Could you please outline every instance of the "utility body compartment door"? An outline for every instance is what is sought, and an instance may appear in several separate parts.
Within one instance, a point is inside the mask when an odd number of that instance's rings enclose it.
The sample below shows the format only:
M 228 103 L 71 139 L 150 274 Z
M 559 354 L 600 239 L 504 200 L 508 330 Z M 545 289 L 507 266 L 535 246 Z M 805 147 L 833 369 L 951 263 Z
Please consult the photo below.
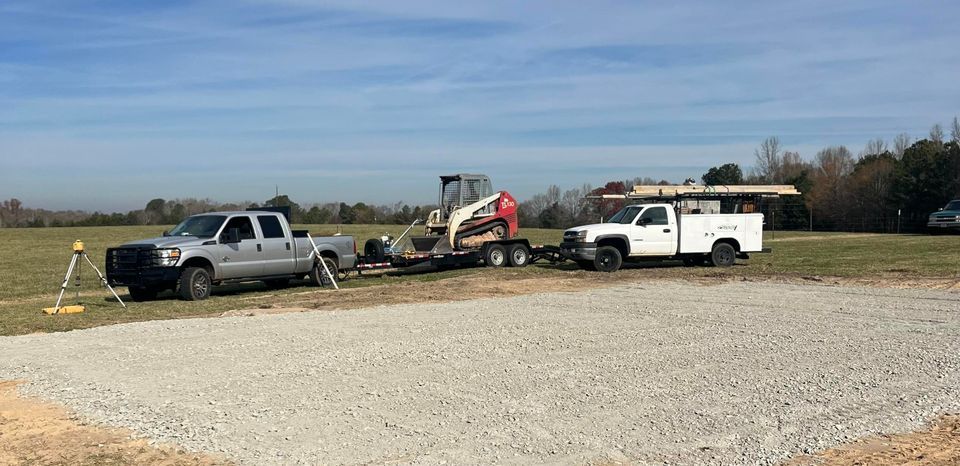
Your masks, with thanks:
M 262 245 L 250 216 L 245 215 L 231 217 L 223 228 L 218 239 L 219 255 L 222 276 L 215 278 L 222 279 L 248 278 L 260 276 L 263 272 L 262 251 Z M 225 232 L 232 228 L 237 228 L 240 233 L 241 242 L 228 244 L 223 241 Z
M 261 258 L 263 262 L 263 276 L 292 274 L 296 271 L 296 253 L 289 227 L 279 214 L 257 214 L 256 219 L 262 235 L 262 251 Z
M 677 240 L 677 232 L 675 215 L 672 209 L 661 205 L 654 205 L 645 208 L 639 215 L 631 227 L 631 233 L 630 256 L 670 256 L 676 254 Z

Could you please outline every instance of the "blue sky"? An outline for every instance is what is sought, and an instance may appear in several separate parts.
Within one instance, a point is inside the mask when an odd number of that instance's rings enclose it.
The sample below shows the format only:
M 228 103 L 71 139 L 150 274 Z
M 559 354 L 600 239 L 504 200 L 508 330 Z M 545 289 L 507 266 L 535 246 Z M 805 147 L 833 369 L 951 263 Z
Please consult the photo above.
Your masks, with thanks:
M 922 136 L 934 122 L 945 124 L 960 111 L 960 28 L 955 27 L 960 7 L 956 2 L 850 1 L 740 2 L 345 1 L 271 0 L 130 0 L 88 1 L 4 0 L 0 4 L 0 198 L 18 197 L 31 207 L 123 210 L 142 207 L 150 198 L 207 197 L 222 201 L 267 200 L 277 184 L 296 201 L 432 202 L 438 175 L 463 171 L 489 173 L 496 186 L 524 199 L 554 183 L 565 187 L 643 176 L 679 181 L 725 161 L 752 165 L 753 150 L 764 137 L 777 134 L 787 147 L 809 157 L 826 144 L 847 144 L 856 153 L 868 139 L 901 133 Z

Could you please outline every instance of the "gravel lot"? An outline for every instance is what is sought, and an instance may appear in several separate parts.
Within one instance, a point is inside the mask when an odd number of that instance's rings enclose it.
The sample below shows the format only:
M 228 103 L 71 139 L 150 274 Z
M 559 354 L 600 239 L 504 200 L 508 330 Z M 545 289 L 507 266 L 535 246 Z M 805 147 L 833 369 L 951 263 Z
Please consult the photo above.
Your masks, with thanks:
M 64 403 L 87 418 L 130 428 L 152 438 L 203 451 L 220 452 L 246 463 L 581 463 L 600 460 L 683 463 L 768 463 L 872 433 L 911 430 L 941 411 L 960 411 L 960 294 L 929 291 L 740 283 L 706 286 L 661 282 L 599 290 L 439 304 L 399 305 L 347 311 L 134 323 L 58 334 L 0 338 L 0 378 L 29 380 L 22 390 Z

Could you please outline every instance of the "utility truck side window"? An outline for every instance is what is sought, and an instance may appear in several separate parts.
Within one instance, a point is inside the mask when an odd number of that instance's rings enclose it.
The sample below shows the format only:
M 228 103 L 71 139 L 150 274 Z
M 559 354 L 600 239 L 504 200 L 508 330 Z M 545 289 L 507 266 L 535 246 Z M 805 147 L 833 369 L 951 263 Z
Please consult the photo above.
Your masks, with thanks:
M 652 207 L 643 211 L 643 212 L 638 219 L 637 225 L 647 224 L 648 225 L 668 225 L 668 215 L 665 207 Z M 650 219 L 646 221 L 645 219 Z
M 639 212 L 642 208 L 642 206 L 627 206 L 622 209 L 612 216 L 610 218 L 607 222 L 608 223 L 631 224 L 636 217 Z

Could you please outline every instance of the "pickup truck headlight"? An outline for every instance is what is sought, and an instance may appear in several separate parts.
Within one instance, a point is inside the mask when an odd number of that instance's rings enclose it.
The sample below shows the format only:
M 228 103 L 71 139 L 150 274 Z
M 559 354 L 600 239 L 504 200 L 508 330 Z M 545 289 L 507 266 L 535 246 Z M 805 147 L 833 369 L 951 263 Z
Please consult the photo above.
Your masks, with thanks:
M 158 249 L 151 251 L 152 261 L 154 265 L 164 267 L 175 266 L 179 260 L 181 251 L 178 249 L 175 248 L 171 249 Z

